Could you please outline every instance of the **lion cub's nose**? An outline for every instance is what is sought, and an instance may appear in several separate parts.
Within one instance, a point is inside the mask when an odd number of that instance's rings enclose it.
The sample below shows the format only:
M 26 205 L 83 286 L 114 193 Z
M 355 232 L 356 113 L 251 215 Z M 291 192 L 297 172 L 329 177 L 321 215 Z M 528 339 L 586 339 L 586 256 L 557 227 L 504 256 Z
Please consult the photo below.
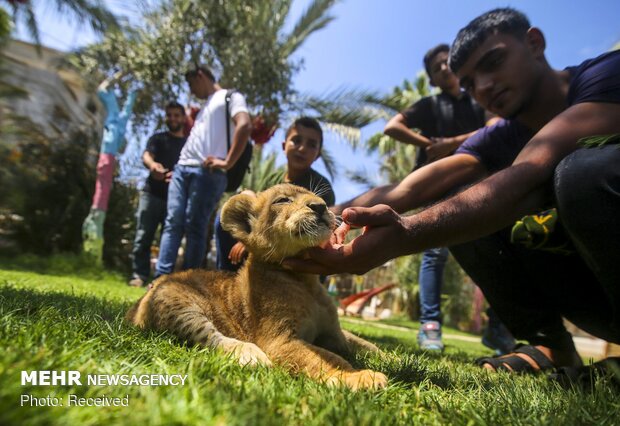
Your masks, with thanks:
M 325 212 L 327 208 L 325 204 L 323 203 L 312 203 L 307 206 L 315 212 L 320 216 L 321 215 Z

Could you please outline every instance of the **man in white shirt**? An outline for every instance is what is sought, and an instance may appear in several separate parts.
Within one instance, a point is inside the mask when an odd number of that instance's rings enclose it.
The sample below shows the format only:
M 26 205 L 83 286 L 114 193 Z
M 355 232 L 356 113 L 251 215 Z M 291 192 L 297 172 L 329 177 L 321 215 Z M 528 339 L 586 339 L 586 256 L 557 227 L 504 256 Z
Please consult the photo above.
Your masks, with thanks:
M 205 101 L 196 119 L 187 141 L 181 153 L 169 186 L 167 215 L 160 245 L 160 251 L 156 271 L 156 277 L 173 272 L 178 251 L 182 238 L 186 236 L 186 242 L 183 269 L 198 268 L 204 259 L 206 248 L 206 236 L 209 220 L 225 190 L 227 184 L 226 171 L 232 167 L 240 157 L 250 136 L 251 126 L 248 112 L 244 97 L 236 92 L 232 93 L 229 104 L 231 121 L 230 126 L 230 150 L 228 150 L 227 136 L 226 91 L 216 82 L 213 74 L 205 65 L 200 65 L 187 72 L 185 76 L 192 94 Z

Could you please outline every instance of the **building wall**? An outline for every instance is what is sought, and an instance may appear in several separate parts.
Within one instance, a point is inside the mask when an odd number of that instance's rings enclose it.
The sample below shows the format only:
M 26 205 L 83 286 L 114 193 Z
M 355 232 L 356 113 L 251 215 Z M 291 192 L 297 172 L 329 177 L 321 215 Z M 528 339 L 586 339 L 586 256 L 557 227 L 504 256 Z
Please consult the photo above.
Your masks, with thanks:
M 27 97 L 20 99 L 11 99 L 9 106 L 4 100 L 4 107 L 19 115 L 27 117 L 42 130 L 45 135 L 51 139 L 62 139 L 74 130 L 83 130 L 101 132 L 103 124 L 104 110 L 93 89 L 89 91 L 83 78 L 77 72 L 58 68 L 65 53 L 42 46 L 40 55 L 33 44 L 11 39 L 4 50 L 0 52 L 5 70 L 0 77 L 4 82 L 28 91 Z

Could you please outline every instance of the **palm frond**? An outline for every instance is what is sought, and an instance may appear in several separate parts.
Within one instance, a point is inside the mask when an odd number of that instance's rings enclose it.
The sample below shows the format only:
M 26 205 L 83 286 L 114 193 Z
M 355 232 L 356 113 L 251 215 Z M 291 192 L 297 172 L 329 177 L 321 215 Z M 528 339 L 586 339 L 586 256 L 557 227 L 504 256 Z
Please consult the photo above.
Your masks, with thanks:
M 28 30 L 35 41 L 37 49 L 40 54 L 40 35 L 36 18 L 33 8 L 32 3 L 28 2 L 23 5 L 23 12 L 25 15 L 25 20 Z M 16 11 L 18 14 L 21 8 L 17 7 Z
M 310 34 L 323 28 L 335 18 L 325 13 L 335 4 L 336 0 L 314 0 L 299 19 L 291 33 L 289 34 L 284 43 L 284 50 L 288 56 L 297 50 Z
M 17 98 L 24 98 L 28 96 L 28 91 L 24 89 L 5 82 L 0 80 L 0 99 L 4 100 L 8 99 Z M 4 71 L 0 67 L 0 72 L 4 73 Z
M 282 183 L 285 172 L 285 168 L 283 166 L 279 167 L 276 166 L 276 160 L 277 154 L 273 152 L 265 156 L 262 148 L 257 147 L 254 151 L 252 160 L 250 166 L 250 171 L 244 178 L 242 185 L 242 187 L 257 192 L 262 191 L 278 183 Z
M 107 9 L 101 0 L 55 0 L 56 8 L 60 15 L 68 14 L 73 15 L 81 23 L 88 22 L 91 27 L 97 32 L 102 33 L 111 28 L 118 28 L 119 26 L 116 16 Z
M 322 122 L 322 126 L 329 131 L 335 133 L 339 137 L 351 143 L 352 147 L 354 148 L 358 146 L 360 142 L 361 138 L 361 130 L 357 127 L 349 126 L 336 123 Z
M 360 185 L 364 186 L 366 190 L 376 187 L 381 185 L 373 178 L 369 175 L 366 169 L 359 169 L 357 170 L 347 170 L 344 175 L 351 181 Z
M 323 147 L 321 151 L 321 158 L 325 166 L 326 170 L 329 175 L 332 182 L 335 180 L 338 174 L 337 171 L 337 163 L 335 159 L 332 155 L 329 150 Z

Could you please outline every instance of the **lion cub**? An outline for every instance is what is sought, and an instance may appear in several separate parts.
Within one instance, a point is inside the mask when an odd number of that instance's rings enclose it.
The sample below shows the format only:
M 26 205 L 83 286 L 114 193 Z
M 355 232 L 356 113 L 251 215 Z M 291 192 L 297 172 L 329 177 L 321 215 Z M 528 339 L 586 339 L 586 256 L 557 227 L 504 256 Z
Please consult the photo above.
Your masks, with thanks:
M 316 246 L 330 238 L 335 219 L 322 199 L 303 188 L 283 183 L 254 196 L 242 194 L 231 197 L 222 209 L 221 220 L 223 227 L 248 248 L 249 256 L 244 265 L 236 274 L 198 270 L 187 271 L 161 277 L 155 281 L 154 286 L 129 311 L 126 318 L 138 327 L 169 331 L 189 342 L 219 349 L 235 358 L 243 365 L 250 364 L 281 365 L 293 372 L 302 372 L 322 382 L 330 384 L 343 384 L 353 389 L 366 388 L 383 388 L 388 384 L 385 374 L 369 370 L 355 370 L 342 356 L 359 350 L 378 351 L 376 346 L 341 329 L 338 320 L 336 308 L 316 275 L 306 274 L 284 270 L 280 265 L 281 259 L 298 254 L 303 249 Z

